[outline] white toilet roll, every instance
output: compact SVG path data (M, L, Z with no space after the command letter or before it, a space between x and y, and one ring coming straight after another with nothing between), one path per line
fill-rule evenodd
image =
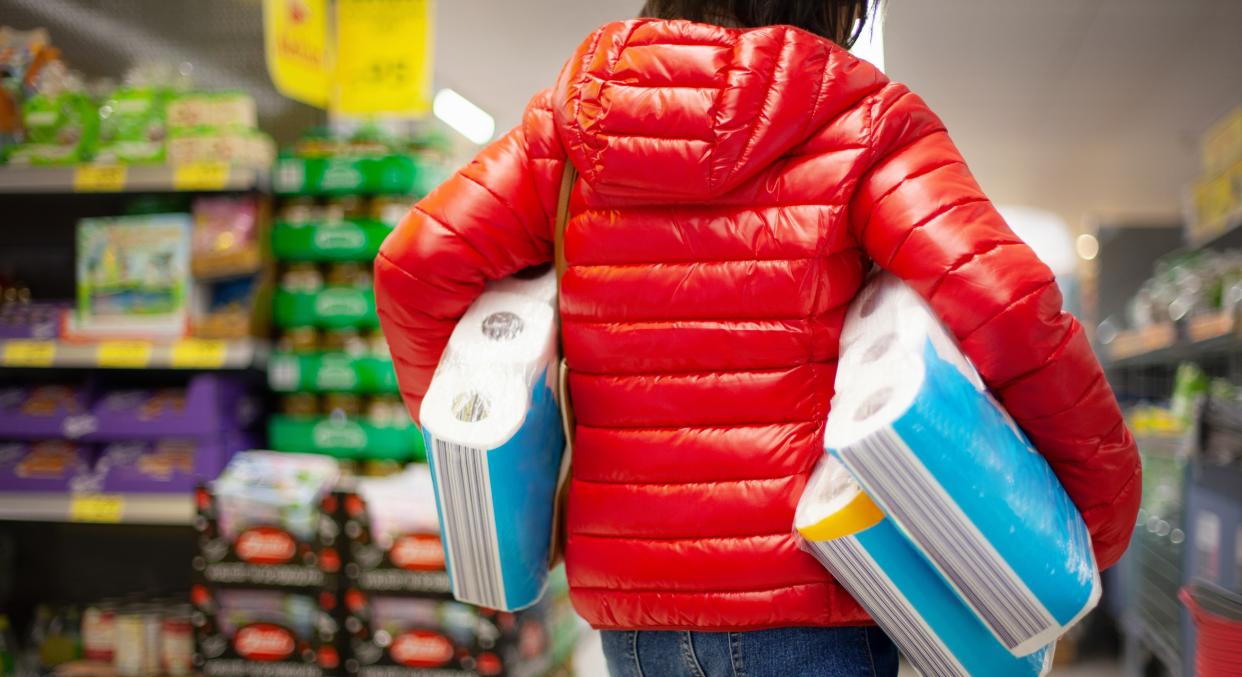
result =
M556 323L555 312L549 305L534 298L507 292L484 292L468 310L452 332L447 349L451 353L449 360L460 362L460 355L470 356L470 360L482 364L503 364L530 365L550 361L556 350Z

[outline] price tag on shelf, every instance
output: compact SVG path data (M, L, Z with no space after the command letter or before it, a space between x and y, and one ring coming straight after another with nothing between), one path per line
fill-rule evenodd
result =
M217 162L203 162L179 165L174 168L173 179L174 189L179 191L212 190L223 190L227 185L230 173L228 164Z
M120 523L124 514L124 500L122 496L103 494L74 495L70 500L69 518L71 522Z
M74 190L81 192L118 192L124 189L127 175L127 168L122 165L81 165L76 168L74 176Z
M11 340L5 343L2 356L2 362L5 366L28 367L48 367L54 362L56 347L55 343L51 341L35 340Z
M172 348L171 365L175 368L190 368L217 369L223 367L226 359L228 344L221 340L195 339L184 339L175 343Z
M149 342L133 340L102 341L97 348L97 362L99 367L114 368L144 368L150 365L152 351L152 346Z

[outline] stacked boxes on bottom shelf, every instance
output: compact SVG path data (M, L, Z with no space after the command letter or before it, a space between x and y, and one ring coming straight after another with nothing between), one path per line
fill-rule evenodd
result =
M397 475L381 478L360 478L340 498L347 555L343 578L344 628L348 649L344 663L345 673L362 677L419 677L427 675L541 675L558 663L554 650L576 626L562 622L554 629L553 618L563 619L568 605L563 591L536 607L513 614L484 609L453 601L440 538L431 479L427 466L414 465Z
M332 492L339 472L336 462L326 457L265 452L242 452L211 487L201 487L196 494L198 551L193 561L194 585L191 596L196 643L195 666L206 675L318 677L337 673L340 667L338 578L341 567L337 498Z

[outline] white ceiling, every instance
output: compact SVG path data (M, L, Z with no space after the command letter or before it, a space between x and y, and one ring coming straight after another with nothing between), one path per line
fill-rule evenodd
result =
M1197 173L1197 136L1208 124L1242 100L1242 0L889 0L884 37L888 73L920 93L940 113L985 188L995 201L1053 209L1078 226L1088 217L1148 219L1176 217L1182 189ZM437 4L437 84L453 88L495 115L500 130L515 125L529 96L552 83L563 62L588 31L607 21L635 16L642 0L442 0Z

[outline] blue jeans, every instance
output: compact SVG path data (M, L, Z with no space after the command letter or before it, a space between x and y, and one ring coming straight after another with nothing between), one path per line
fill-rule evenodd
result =
M898 670L898 651L890 639L877 627L841 627L837 628L790 628L745 632L627 631L603 631L602 636L603 648L610 674L614 677L785 677L807 675L826 677L896 677Z

